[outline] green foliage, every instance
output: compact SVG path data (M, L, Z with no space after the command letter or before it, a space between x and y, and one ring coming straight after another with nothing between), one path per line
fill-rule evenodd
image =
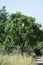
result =
M43 55L43 40L42 42L38 42L37 46L40 50L42 53Z
M27 53L30 49L28 48L33 48L32 49L36 46L38 45L36 44L40 45L39 44L41 42L43 41L43 31L39 28L41 28L41 25L37 23L35 23L35 18L28 16L26 16L19 12L8 15L4 6L1 10L0 8L0 42L3 46L4 50L8 53L12 52L12 51L15 47L16 46L17 47L18 46L22 53L26 50L28 50ZM38 44L37 41L38 42L39 42ZM28 46L28 47L27 48L27 46ZM31 47L29 47L29 46L30 46ZM26 47L26 48L25 49L25 47Z

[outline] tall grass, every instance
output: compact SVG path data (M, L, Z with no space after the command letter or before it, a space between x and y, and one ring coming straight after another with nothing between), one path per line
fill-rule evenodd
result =
M32 57L24 55L25 56L21 56L20 54L8 55L4 55L4 56L0 54L0 65L34 65L36 64L32 61Z

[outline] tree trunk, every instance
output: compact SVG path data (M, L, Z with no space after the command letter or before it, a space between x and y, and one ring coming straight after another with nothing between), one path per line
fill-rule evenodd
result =
M23 57L24 47L24 42L21 47L21 53Z

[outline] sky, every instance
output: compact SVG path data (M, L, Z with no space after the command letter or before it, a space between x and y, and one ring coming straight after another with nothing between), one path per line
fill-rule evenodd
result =
M3 6L7 6L6 7L7 12L11 13L15 12L14 13L19 11L23 13L25 15L31 16L35 18L36 18L36 22L41 24L43 29L43 0L0 0L0 10Z

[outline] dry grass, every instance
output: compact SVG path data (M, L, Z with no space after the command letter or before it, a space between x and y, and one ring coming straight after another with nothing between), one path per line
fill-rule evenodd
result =
M41 62L43 63L43 55L41 58Z
M12 55L4 55L4 56L0 54L0 65L35 65L33 61L32 62L32 57L24 55L24 56L19 55L21 54L17 55L18 54Z

